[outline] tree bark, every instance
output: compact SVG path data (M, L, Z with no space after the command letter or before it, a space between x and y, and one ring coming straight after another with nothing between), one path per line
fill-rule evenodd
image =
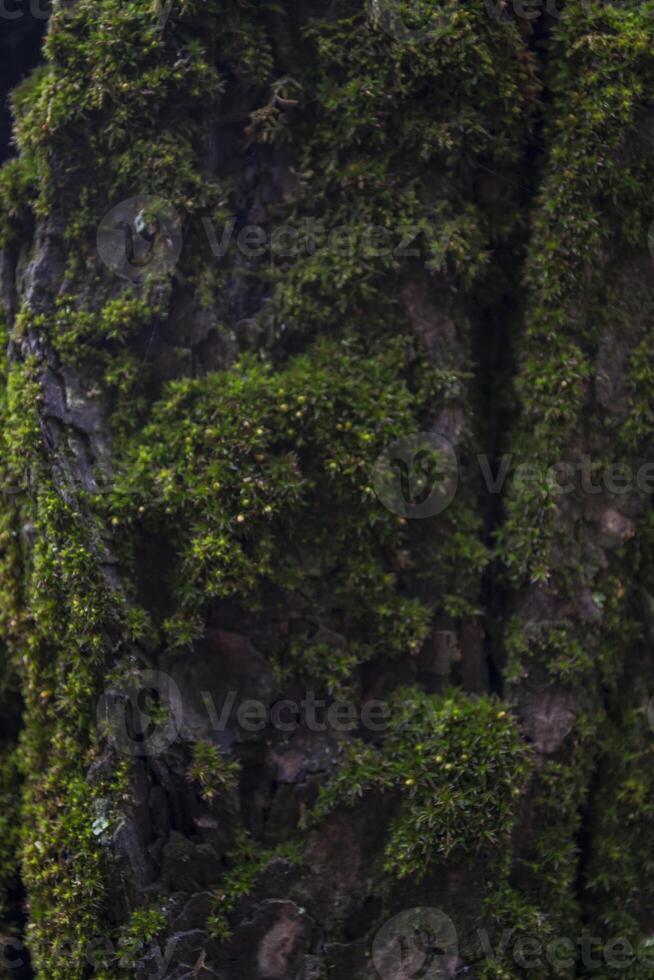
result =
M3 303L1 628L3 644L0 884L4 892L4 973L7 977L279 980L654 976L650 838L654 808L652 712L654 601L652 494L653 276L651 256L654 2L541 5L336 0L290 5L213 0L212 5L78 0L53 6L40 65L13 93L15 153L0 170L0 278Z

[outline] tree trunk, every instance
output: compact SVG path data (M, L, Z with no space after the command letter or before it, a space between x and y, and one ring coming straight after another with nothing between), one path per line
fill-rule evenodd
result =
M486 0L256 2L54 1L41 63L12 92L15 150L0 171L0 278L3 298L1 588L2 681L0 882L5 896L3 977L265 980L407 980L411 977L654 977L652 882L654 620L652 411L654 278L648 244L654 173L654 3L496 4ZM31 65L23 20L6 21L25 54L4 80L12 87Z

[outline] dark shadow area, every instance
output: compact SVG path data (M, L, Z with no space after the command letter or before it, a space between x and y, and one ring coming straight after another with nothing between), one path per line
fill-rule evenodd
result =
M27 922L27 898L24 886L17 869L15 874L3 881L3 905L0 932L0 977L6 977L12 980L32 980L34 975L29 954L24 939ZM4 768L6 760L17 744L20 736L24 706L17 679L3 674L0 680L2 692L0 699L0 757L3 761L2 792L7 800L11 793L17 806L21 791L20 775ZM5 658L6 652L0 647L0 657Z
M11 92L41 60L41 46L47 23L48 6L45 0L0 0L0 164L14 153L11 143L11 114L9 106L9 96Z

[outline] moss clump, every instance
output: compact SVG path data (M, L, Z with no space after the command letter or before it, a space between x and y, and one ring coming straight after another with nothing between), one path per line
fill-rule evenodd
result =
M527 268L526 328L519 345L520 367L516 390L525 412L511 445L521 461L537 461L546 467L589 453L598 469L604 462L627 464L634 474L649 455L648 408L643 399L649 378L650 328L643 311L651 306L651 278L646 250L651 216L652 155L650 151L652 106L650 79L654 66L649 38L654 24L654 4L647 2L626 10L617 4L569 2L552 32L548 55L551 102L546 111L544 176L535 205ZM539 828L522 859L524 897L547 915L549 927L576 940L584 923L593 921L594 934L608 940L617 936L594 910L595 903L629 909L631 936L640 911L640 929L647 930L647 898L639 911L632 869L625 855L624 878L615 861L594 865L595 888L585 888L589 843L596 834L603 855L623 853L615 815L603 788L603 770L613 756L615 718L629 717L628 703L645 683L629 652L642 644L642 623L637 606L638 585L650 560L639 553L638 539L649 539L643 524L633 542L604 548L598 534L592 496L580 491L564 497L543 479L533 485L512 485L499 545L513 585L528 597L511 619L506 634L510 691L532 691L543 683L573 699L577 718L556 755L545 759L535 785L532 825ZM599 794L612 816L602 830L587 821ZM632 799L647 820L649 788L644 778ZM626 759L641 748L625 727ZM615 793L625 793L635 774L628 765L629 777L612 785ZM636 493L624 500L638 511ZM611 900L599 898L610 886Z
M101 932L111 935L109 923L103 924L108 869L103 841L105 822L98 823L98 805L107 809L107 826L116 821L116 808L124 790L125 775L118 767L108 766L101 777L90 781L87 771L100 752L95 730L95 709L100 688L106 630L116 629L114 614L121 602L113 600L105 583L99 578L96 558L75 510L41 482L33 517L37 535L28 594L33 621L23 663L23 684L26 701L22 747L22 762L26 779L25 798L22 815L23 875L30 897L29 943L38 969L50 977L80 980L85 974L89 938ZM58 619L65 608L66 626Z
M654 816L654 780L651 775L654 752L651 724L647 717L645 705L627 705L619 716L609 721L604 731L602 765L598 775L598 789L593 800L589 821L592 842L585 870L585 885L594 922L600 934L608 939L618 936L627 938L635 947L649 932L647 913L654 898L652 885L653 861L649 853L648 841ZM654 964L650 964L650 970L636 975L651 977L654 972Z
M577 635L577 624L572 621L562 621L554 623L543 621L525 624L517 616L507 625L506 648L509 658L507 666L507 679L516 683L529 662L543 664L552 678L565 682L585 679L597 669L597 659L595 651Z
M33 157L29 154L25 154L9 161L0 168L0 248L8 248L24 240L31 218L33 203L37 192L36 171Z
M223 83L199 32L211 39L219 13L213 9L183 14L175 32L160 32L149 0L105 0L99 8L92 0L83 0L78 6L59 6L52 15L44 49L48 65L29 82L29 91L15 97L17 143L21 151L34 154L39 180L39 191L35 206L38 214L46 214L60 199L62 183L67 187L69 218L66 235L80 245L112 198L143 192L165 194L175 206L192 206L206 199L209 184L203 179L197 120L206 105L217 106ZM92 174L79 164L83 160L93 160ZM56 172L51 164L56 154Z
M148 0L82 0L56 7L46 45L48 63L15 97L20 160L2 171L0 194L17 202L0 229L0 240L12 242L33 207L39 215L64 212L67 240L94 270L87 235L115 199L145 190L165 196L186 215L244 213L273 152L287 186L272 189L264 221L302 231L307 215L348 230L357 245L311 248L271 268L242 269L229 252L225 277L204 266L198 276L210 300L227 278L264 280L256 321L272 318L275 357L306 350L284 367L245 357L231 371L167 386L143 431L137 431L149 393L135 400L136 347L161 308L144 295L102 299L96 311L72 291L41 319L23 314L17 328L36 331L65 366L74 364L125 412L136 406L116 494L86 511L58 466L55 485L41 455L39 366L33 359L13 368L8 381L5 447L11 479L33 491L24 512L37 541L17 588L15 555L2 569L10 643L20 654L26 709L22 756L27 782L24 809L24 861L38 971L55 979L84 977L82 940L105 917L105 878L98 801L119 795L119 778L92 787L85 777L100 748L92 713L107 655L148 630L147 616L110 591L101 573L110 534L137 566L143 542L170 541L171 614L163 624L163 640L189 645L202 633L214 603L227 599L253 611L294 611L271 648L281 672L307 673L335 692L370 658L418 652L436 617L454 628L478 612L478 578L488 556L479 541L479 521L462 496L438 519L413 528L378 505L369 482L374 459L392 439L432 425L436 410L465 401L468 324L493 268L493 249L502 250L524 220L512 180L522 169L525 134L538 89L534 59L511 19L491 18L484 3L452 4L438 40L414 45L364 21L364 4L354 4L343 17L304 25L266 1L244 10L239 0L177 5L166 31L158 31ZM625 167L623 134L640 126L650 108L652 2L632 10L572 1L554 34L553 111L546 131L553 149L535 212L529 271L529 302L519 392L526 413L517 449L554 462L568 439L588 434L579 422L593 375L595 341L613 314L612 263L643 242L652 178L651 153ZM512 639L512 680L544 660L551 679L583 689L598 664L589 711L577 719L569 754L542 766L537 806L545 826L524 863L535 877L538 900L520 913L506 877L510 839L528 766L527 753L511 716L493 699L412 694L411 718L401 708L381 749L357 745L318 805L317 816L367 790L396 793L399 811L391 829L385 869L402 877L458 855L498 854L498 915L525 924L546 907L559 922L576 920L577 834L604 719L599 697L618 698L620 647L615 637L593 650L600 629L580 635L568 615L535 631L518 622ZM563 550L563 562L552 558L558 511L552 487L515 487L503 542L507 566L519 584L551 584L561 597L580 586L580 550ZM204 135L227 92L227 127L247 123L248 176L205 178ZM226 939L231 911L274 855L240 837L213 924ZM426 365L406 336L403 289L410 277L426 286L429 326L448 319ZM599 857L614 855L614 833L631 799L646 818L650 795L630 771L620 783L613 747L610 774L619 802L602 829ZM188 772L209 799L232 784L235 774L211 746L199 745ZM594 571L582 580L605 598L601 610L613 634L622 609L614 574ZM138 911L125 932L126 949L135 955L162 924L160 909ZM636 919L636 877L611 860L611 874ZM371 225L390 231L390 249L361 246ZM646 344L633 355L634 384L648 384ZM650 415L641 405L625 437L642 441ZM597 897L607 882L594 870L590 890ZM1 531L11 538L16 513ZM29 624L10 614L19 605Z
M493 232L515 226L515 190L509 181L500 189L495 207L482 206L474 188L480 166L507 174L518 166L538 82L515 23L489 17L482 4L466 4L448 12L449 23L444 37L425 44L409 44L375 22L365 4L346 5L341 17L312 19L303 29L307 57L294 59L290 89L294 106L276 114L274 130L255 127L253 137L272 141L292 159L297 186L287 199L271 206L264 225L270 240L282 228L284 245L259 274L271 284L271 299L262 315L282 345L289 335L339 330L344 323L356 330L373 315L376 325L401 317L400 298L408 269L422 267L427 278L456 282L458 286L478 284L491 265ZM419 4L426 17L433 11L429 2Z
M622 439L632 449L647 450L651 443L654 426L654 410L648 395L654 388L654 335L648 333L632 353L630 359L628 384L632 402L631 409L622 429ZM650 247L654 253L654 240L650 235Z
M200 784L202 799L210 803L221 794L235 789L238 784L238 779L240 767L238 760L227 760L216 745L201 741L194 743L192 750L192 759L187 769L187 778L190 782Z
M65 295L57 297L52 314L32 316L28 311L22 311L17 320L16 331L17 336L30 329L47 338L50 346L60 357L62 364L69 366L73 364L84 370L95 360L111 363L120 349L128 348L138 334L163 312L150 298L126 291L119 296L106 302L100 310L80 308L79 297ZM108 388L107 380L101 376L97 379L104 381L103 389Z
M0 709L2 715L0 742L0 924L9 936L17 928L8 919L11 893L15 892L19 882L21 838L22 774L18 738L21 725L22 698L21 681L21 656L25 648L29 614L24 607L23 550L20 532L25 515L19 507L5 505L0 511ZM6 378L7 370L6 355L7 333L4 315L0 312L0 426L4 425L9 412ZM15 476L6 453L0 455L0 485L4 494L15 493Z
M164 312L161 294L147 287L141 294L127 289L118 296L107 300L99 309L90 307L73 294L57 296L52 312L36 314L25 308L20 310L16 319L14 334L19 337L31 332L47 343L58 359L58 366L65 370L74 367L84 394L89 397L102 396L113 435L118 436L124 431L134 429L145 410L148 368L146 361L148 345Z
M139 958L148 951L148 946L153 942L166 926L167 918L165 911L160 905L153 904L142 908L135 909L126 925L121 929L118 944L118 960L121 970L119 975L123 975L122 970L135 966Z
M32 547L22 557L10 548L0 570L4 594L19 593L23 615L9 617L7 639L21 654L15 661L25 704L18 758L24 786L20 818L22 877L29 894L29 922L27 937L36 970L57 980L80 980L86 973L89 938L103 931L109 937L112 927L103 919L106 909L106 851L103 845L103 832L117 820L116 811L127 777L124 765L107 765L95 779L89 778L89 767L98 758L99 748L95 730L95 711L104 665L106 636L120 636L122 621L128 622L124 598L113 593L99 569L99 557L107 552L93 520L83 520L74 495L53 484L44 454L39 417L41 398L38 362L33 358L12 366L2 381L2 431L4 476L15 487L30 488L30 496L22 499L19 515L33 537ZM8 602L2 610L8 615L13 607ZM99 970L96 975L106 980L111 976ZM99 806L105 816L99 822Z
M569 2L552 35L548 81L552 97L545 128L549 151L534 212L527 267L529 299L526 311L526 330L520 345L521 369L515 385L525 414L512 446L520 458L550 466L562 460L580 438L589 447L614 423L591 409L588 394L594 378L599 338L623 329L623 344L628 344L640 314L629 300L630 287L619 286L626 262L643 259L651 218L652 155L648 147L652 107L651 88L642 81L654 74L654 62L649 40L654 22L654 5L648 1L628 10L617 4L590 4L576 0ZM551 548L557 532L557 500L552 488L542 481L537 486L513 488L502 535L503 556L514 581L553 582L568 570L574 578L579 566L572 549L560 549L554 569ZM648 381L641 368L648 343L633 352L635 377ZM643 406L626 427L633 436L647 410ZM644 289L640 303L652 303ZM561 563L565 552L572 568ZM637 289L643 291L644 271Z
M464 854L495 853L506 858L521 799L530 770L529 750L512 715L500 702L488 697L474 698L454 689L441 696L430 696L417 689L404 689L393 694L389 726L382 748L361 743L350 745L335 776L323 790L309 820L314 824L339 805L355 806L365 792L399 792L401 799L399 812L392 822L386 849L385 869L401 878L410 875L420 878L435 865Z
M565 942L564 935L544 909L527 901L523 892L505 882L496 890L491 892L482 905L489 924L497 938L491 955L485 957L478 965L480 980L515 980L519 977L531 977L535 980L550 980L572 975L559 967L555 958L548 961L549 944Z
M298 598L306 612L277 652L286 666L322 668L322 678L336 686L356 664L378 655L418 652L427 634L436 602L447 604L449 593L457 593L460 616L486 556L473 539L474 527L465 525L467 508L458 501L436 522L429 543L421 534L414 561L400 558L410 540L407 522L381 506L371 485L374 459L393 440L416 429L445 386L456 384L456 378L444 378L419 361L407 366L408 347L403 339L376 345L374 352L351 338L339 342L322 340L279 372L253 358L245 358L231 372L171 384L127 457L114 501L119 522L168 538L180 554L172 581L177 610L164 624L172 642L187 644L200 634L210 600L231 597L252 610ZM325 608L326 629L317 635L312 609ZM334 663L330 666L324 645L330 635ZM446 535L459 519L459 535ZM422 598L431 585L431 604Z

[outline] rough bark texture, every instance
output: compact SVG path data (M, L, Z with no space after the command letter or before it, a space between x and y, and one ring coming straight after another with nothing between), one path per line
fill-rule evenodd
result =
M278 980L653 976L652 733L648 708L654 681L653 467L654 277L647 236L654 209L654 3L512 4L400 2L186 2L158 11L145 0L76 0L53 8L41 64L13 93L15 153L0 170L0 282L3 300L1 586L2 684L0 859L7 977ZM440 480L452 500L419 518L393 491L384 459L396 457L397 486L422 503L415 452L430 434L457 459L458 481ZM326 722L313 700L352 705Z

